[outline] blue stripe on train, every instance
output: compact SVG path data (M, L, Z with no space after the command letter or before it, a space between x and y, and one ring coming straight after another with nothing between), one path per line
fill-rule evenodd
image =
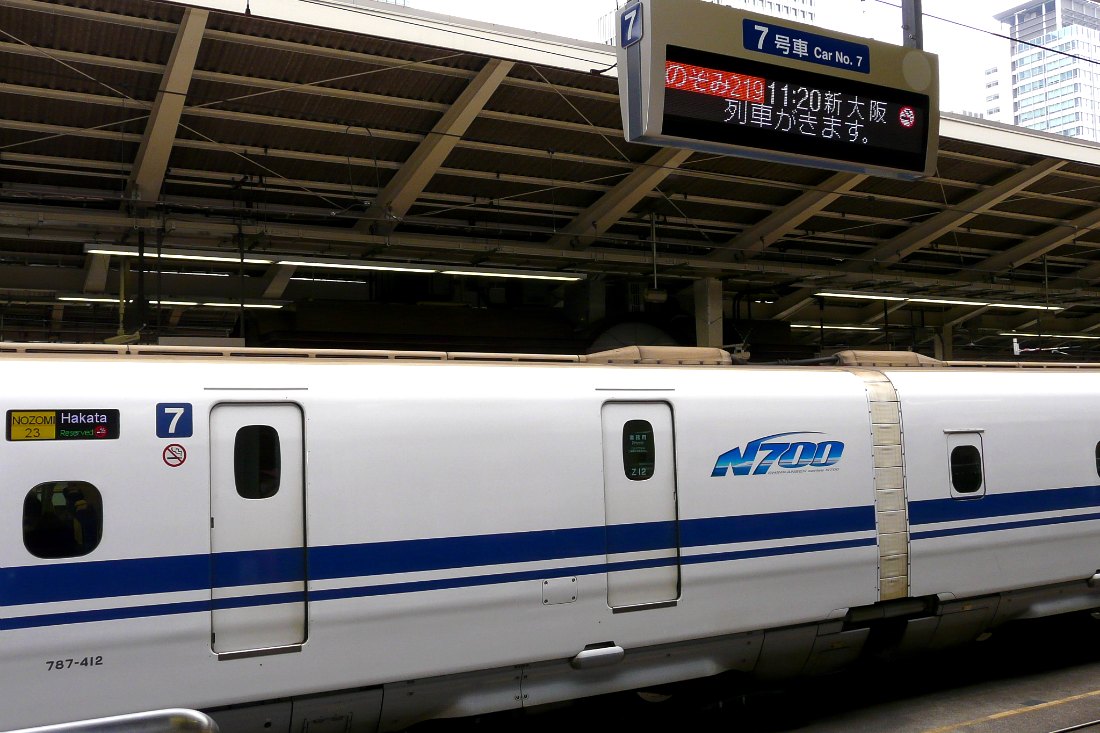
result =
M248 596L225 599L147 605L134 607L35 615L0 620L0 631L100 621L162 616L189 613L207 612L213 609L296 603L307 600L315 602L500 584L557 577L598 574L610 571L632 570L666 566L678 562L675 557L608 563L598 563L550 569L371 585L315 591L308 593L285 593ZM868 538L714 553L678 558L681 564L686 565L874 546L876 541L872 536Z
M665 522L445 538L315 547L308 549L309 578L321 580L544 561L673 548L679 528L681 547L781 540L874 530L874 508L866 506L757 515ZM0 606L197 590L211 588L211 557L207 555L184 556L0 568ZM302 580L301 549L281 549L218 554L216 562L216 588Z
M1100 486L1085 486L1072 488L1039 490L1001 494L991 494L975 498L957 499L950 498L909 502L909 518L911 526L956 521L1096 507L1100 507Z
M930 530L911 532L911 540L918 540L967 534L977 534L1023 528L1047 526L1097 520L1100 520L1100 513L1089 513L1080 515L1060 516L1029 520L1024 520Z

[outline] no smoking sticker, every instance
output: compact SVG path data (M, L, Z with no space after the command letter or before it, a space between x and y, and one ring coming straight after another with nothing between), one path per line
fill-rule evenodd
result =
M181 444L169 444L163 451L162 456L164 463L170 467L177 467L182 465L186 460L186 450Z

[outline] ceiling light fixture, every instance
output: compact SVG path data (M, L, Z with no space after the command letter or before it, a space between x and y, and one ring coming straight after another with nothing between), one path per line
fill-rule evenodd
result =
M204 307L225 308L233 308L260 309L281 309L285 305L281 303L251 303L247 302L243 303L235 302L203 302L199 304Z
M387 271L417 273L432 273L440 271L438 267L414 265L402 263L377 261L329 260L317 258L278 259L275 264L288 266L354 270Z
M456 267L452 265L435 265L428 263L409 263L365 260L349 260L303 257L278 259L274 264L292 266L355 270L403 272L428 274L433 273L456 276L490 277L514 279L527 279L572 282L582 280L588 277L583 273L565 273L559 272L516 269L504 269L488 267Z
M1066 307L1022 303L994 302L975 300L926 297L916 297L895 295L837 291L817 292L814 296L848 299L856 299L921 304L954 305L965 306L1019 309L1023 310L1062 311Z
M195 307L238 308L242 307L241 302L223 302L213 301L209 302L170 300L148 300L149 305L159 305L165 307ZM117 305L120 300L116 297L82 296L57 296L58 301L78 303L100 303ZM242 305L246 308L263 309L282 309L287 303L283 302L246 302ZM127 298L126 305L133 305L135 300Z
M1032 337L1043 338L1066 339L1089 340L1100 340L1100 336L1090 335L1079 335L1057 334L1047 333L1043 334L1031 332L1032 333L1016 332L1003 332L998 335L1009 337Z
M574 282L586 279L585 273L512 269L475 266L457 266L444 264L416 263L277 255L246 255L243 260L231 251L170 249L160 249L159 256L156 250L147 247L144 257L204 262L239 263L258 265L277 265L312 268L364 271L401 272L417 274L428 274L439 273L447 275ZM86 254L93 254L132 257L138 256L138 247L119 245L85 244L84 250Z
M813 295L820 297L830 297L850 299L876 300L881 301L903 301L907 299L902 296L896 296L875 294L859 293L837 292L818 292Z
M57 300L61 301L70 302L97 303L109 303L114 304L118 302L118 298L104 297L65 296L58 296Z
M231 273L219 272L180 271L167 270L169 271L144 270L143 273L147 275L160 276L160 275L169 276L211 277L226 278L233 277Z
M876 331L881 330L877 327L861 326L822 325L816 324L801 324L791 323L790 328L816 329L835 330L858 331Z
M345 284L364 285L366 281L360 280L342 279L318 277L296 277L298 276L289 278L292 281L313 283L334 284Z
M518 270L502 270L471 268L442 270L442 274L457 276L492 277L501 278L526 279L573 282L586 279L586 275L582 273L567 273Z
M165 259L207 262L215 262L257 264L272 264L273 260L267 258L255 256L245 256L243 259L226 251L212 251L177 249L161 249L159 253L153 248L146 247L143 257L153 259ZM131 257L137 257L139 252L137 247L118 245L85 245L84 250L86 254L94 254Z

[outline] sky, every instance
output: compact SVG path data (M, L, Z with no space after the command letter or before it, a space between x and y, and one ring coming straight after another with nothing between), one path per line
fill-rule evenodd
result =
M995 13L1019 4L1023 0L923 0L925 49L940 56L941 107L950 111L984 111L984 70L1007 59L1007 41L930 17L935 16L964 23L981 29L1004 32L993 18ZM589 41L599 41L600 19L615 11L615 0L553 0L552 4L522 0L406 0L407 7ZM816 0L817 25L827 28L896 44L902 43L900 0Z

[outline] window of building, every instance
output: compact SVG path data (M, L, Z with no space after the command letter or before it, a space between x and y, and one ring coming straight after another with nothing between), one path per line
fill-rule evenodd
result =
M644 481L652 477L655 469L655 450L653 429L651 423L645 420L630 420L625 423L623 429L623 459L625 475L632 481Z
M26 549L36 557L48 559L79 557L91 553L99 544L102 531L102 500L99 490L89 483L81 481L55 481L38 484L24 498L22 519L23 539Z
M273 427L265 425L249 425L239 429L235 437L234 456L234 466L236 490L241 497L248 499L265 499L275 496L280 487L281 458L278 432Z

